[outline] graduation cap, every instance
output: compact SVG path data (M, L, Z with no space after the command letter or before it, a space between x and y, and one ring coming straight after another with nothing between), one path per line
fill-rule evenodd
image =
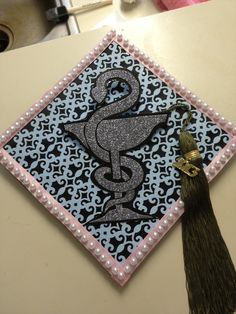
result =
M35 104L1 135L0 154L0 161L44 206L57 219L84 245L120 285L124 285L138 266L181 217L182 227L184 258L190 313L233 313L236 305L236 283L234 266L217 224L210 200L208 183L236 153L236 128L182 85L162 68L122 37L111 30L91 52L40 100Z

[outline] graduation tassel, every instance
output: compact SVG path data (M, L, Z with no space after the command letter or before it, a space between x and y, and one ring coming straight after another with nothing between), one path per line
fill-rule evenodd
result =
M209 187L207 179L203 169L202 160L196 143L192 135L185 130L191 119L191 113L188 108L189 115L179 136L180 146L182 157L178 158L174 166L181 170L181 198L184 203L185 212L182 217L182 229L183 249L187 288L190 312L192 314L232 314L236 308L236 274L234 266L214 215L209 193Z

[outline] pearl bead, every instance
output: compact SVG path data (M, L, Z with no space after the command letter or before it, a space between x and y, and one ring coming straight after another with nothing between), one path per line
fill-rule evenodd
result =
M158 232L154 231L152 235L153 239L157 239L159 236Z
M144 56L144 63L146 66L149 62L149 57L145 55Z
M59 218L62 222L63 221L65 217L63 212L59 212Z
M41 201L44 205L48 200L47 198L44 194L41 199Z
M13 173L14 173L16 177L20 174L20 172L19 168L15 167L17 168L15 168Z
M23 183L27 188L29 186L30 182L28 178L26 176L24 180L23 179Z
M169 221L165 220L163 222L163 226L166 227L167 227L169 223L167 222Z
M174 215L179 215L180 210L179 207L174 207L173 211Z
M129 42L126 38L123 42L124 47L128 47L129 43Z
M25 114L25 116L27 119L31 116L30 112L27 111Z
M164 77L166 73L164 69L160 69L159 74L159 75L162 79Z
M24 117L20 117L20 119L19 120L21 125L23 125L25 122L25 118Z
M140 251L138 251L136 256L138 259L142 259L143 257L143 253Z
M143 252L147 252L149 249L147 245L145 243L141 248L141 249Z
M204 103L202 105L202 110L205 112L207 112L209 107L208 104Z
M152 245L153 243L154 242L152 237L148 237L147 242L149 245Z
M3 165L7 165L8 163L8 158L4 156L2 159L2 161Z
M89 245L89 249L92 249L90 250L94 249L95 245L94 242L90 242Z
M106 37L103 38L103 42L106 46L108 43L108 38Z
M104 50L104 46L103 43L99 43L98 47L99 45L99 50L102 51Z
M135 47L134 52L135 57L138 57L140 53L139 49L137 47L136 49Z
M18 121L14 123L16 124L15 125L15 126L17 130L20 126L20 123Z
M223 155L220 157L220 161L223 163L225 163L227 159L225 155Z
M145 53L141 52L140 51L139 56L140 61L143 61L144 59L144 54Z
M231 130L233 127L233 126L232 122L228 122L226 126L227 128L227 129Z
M77 229L76 232L76 237L79 238L82 236L82 231L79 229Z
M190 90L187 90L186 93L186 98L191 99L192 94Z
M36 188L35 184L33 182L30 186L30 190L31 192L35 192Z
M220 161L216 161L215 163L215 167L218 169L221 168L221 162Z
M169 82L170 78L170 74L168 73L166 73L165 76L165 81L168 82Z
M52 202L51 201L47 201L46 206L47 209L51 209L53 206Z
M174 214L170 213L168 215L168 220L171 221L173 220L173 215Z
M234 152L236 151L236 144L232 143L234 144L231 144L230 149L233 153Z
M182 208L184 207L184 203L181 199L178 203L178 205L181 209Z
M219 122L221 125L225 125L226 123L226 119L223 117L221 117L219 121Z
M101 254L101 249L100 248L96 248L95 251L95 255L98 256Z
M134 257L133 256L130 260L130 264L133 266L135 266L137 263L137 259Z
M124 273L123 272L119 272L118 274L118 278L119 280L123 280L124 278Z
M158 226L157 230L159 234L163 233L163 227L162 226Z
M154 61L153 60L149 60L149 65L148 63L149 68L153 68L154 66Z
M207 171L206 173L206 177L209 182L211 178L211 176Z
M86 235L83 235L81 241L84 243L86 243L88 240Z
M175 84L175 78L174 77L170 77L169 84L170 82L170 86L174 86Z
M20 174L19 179L21 181L23 181L25 177L25 175L24 174ZM4 158L6 158L5 156Z
M70 223L70 219L67 217L65 217L64 222L65 225L69 225Z
M70 224L69 228L71 229L69 230L75 231L76 230L76 226L73 222L72 224Z
M208 115L212 117L213 115L214 117L214 110L211 106L208 110Z
M1 135L0 138L0 142L4 142L6 140L6 136L5 135Z
M114 36L113 35L111 32L108 32L106 35L107 38L110 39Z
M160 69L160 65L159 64L155 64L154 67L154 71L155 73L159 73Z
M211 166L209 170L210 174L215 174L216 169L215 168L214 166Z
M3 142L4 142L6 138L5 135L1 135L0 137L0 141Z
M185 95L186 93L186 87L182 86L181 87L180 91L182 95Z
M57 207L53 207L52 212L53 214L57 214L58 212L58 208Z
M192 103L194 103L195 104L197 100L197 96L193 94L191 98Z
M37 189L36 192L36 197L38 198L42 197L42 191L39 189Z
M90 56L88 54L85 58L85 62L87 65L90 61Z
M94 52L90 52L89 55L90 60L93 60L94 58Z
M96 47L94 49L94 54L96 57L99 53L99 49L100 48Z
M64 84L64 82L63 81L59 81L58 84L59 88L62 88ZM40 101L41 101L41 100L40 99Z
M107 268L110 268L112 264L111 265L111 261L107 260L105 264L106 269Z
M34 107L31 107L29 110L31 114L32 115L35 111Z
M203 103L201 99L197 99L196 106L199 108L201 108Z
M226 157L230 157L231 153L230 149L227 148L224 153Z
M117 275L118 272L118 268L117 267L113 267L112 269L112 273L115 275Z
M236 135L236 127L234 127L232 131L232 134L235 135Z
M13 169L14 166L12 162L10 161L7 166L7 167L9 170Z
M181 87L181 86L180 82L177 81L174 86L175 86L176 91L179 91Z
M125 273L130 273L131 269L129 265L126 265L124 269Z
M103 262L107 261L106 260L106 257L103 253L100 257L100 261Z
M122 34L117 34L117 41L120 42L121 42L123 38Z
M217 112L215 112L214 114L214 118L217 122L220 118L220 114Z
M13 124L10 128L10 129L13 133L15 130L15 126Z
M132 52L134 51L134 44L130 44L129 47L129 51Z
M11 133L10 130L6 130L5 135L6 133L7 138Z

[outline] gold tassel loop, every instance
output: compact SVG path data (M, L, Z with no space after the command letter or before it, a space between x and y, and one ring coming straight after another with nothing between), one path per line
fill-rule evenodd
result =
M201 159L201 156L198 150L196 149L193 150L189 152L184 155L185 159L187 159L189 161L193 161L197 159Z

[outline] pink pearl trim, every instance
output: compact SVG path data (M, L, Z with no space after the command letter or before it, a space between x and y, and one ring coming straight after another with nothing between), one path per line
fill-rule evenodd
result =
M205 114L229 134L232 138L205 170L209 181L213 179L230 159L236 154L236 126L229 122L212 108L206 104L178 81L152 60L127 40L123 38L122 34L116 35L115 31L111 30L93 50L87 55L50 90L36 103L31 106L23 115L4 132L0 136L0 163L4 165L34 196L48 211L52 215L64 224L67 229L81 242L121 286L125 284L138 266L174 225L184 211L184 203L180 200L176 201L152 230L123 264L118 263L101 244L63 207L20 165L2 148L10 139L40 112L89 65L107 48L112 41L116 41L137 60L142 63L153 73L166 82L166 84L178 93L192 105Z

